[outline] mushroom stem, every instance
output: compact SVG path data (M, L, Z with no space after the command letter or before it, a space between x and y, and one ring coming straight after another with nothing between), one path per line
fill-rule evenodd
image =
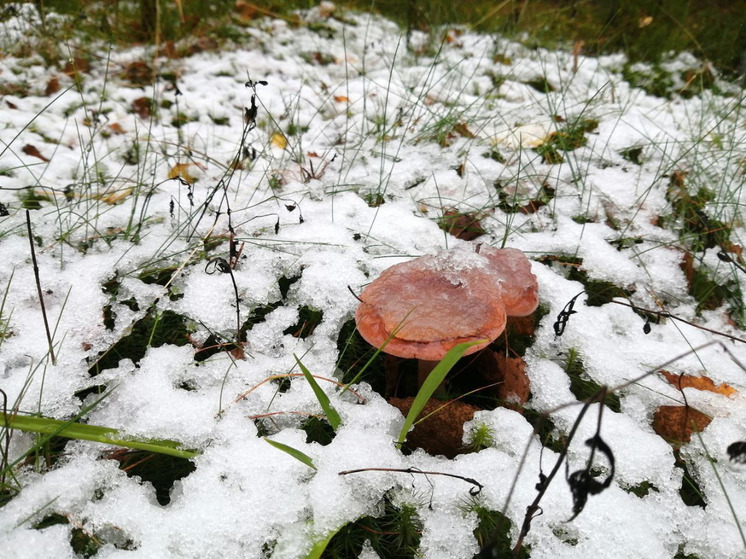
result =
M434 368L438 365L439 361L433 361L417 359L418 369L418 376L417 380L418 388L421 388L427 378ZM442 382L433 394L435 395L444 394L444 386Z

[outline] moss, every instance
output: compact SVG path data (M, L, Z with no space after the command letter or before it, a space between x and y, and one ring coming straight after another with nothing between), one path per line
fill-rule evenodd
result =
M557 453L562 452L566 443L566 437L558 431L551 418L531 408L524 408L523 413L524 418L531 424L538 436L541 443L544 447Z
M568 279L580 282L584 287L586 295L586 306L601 306L611 302L615 298L627 298L632 295L632 291L623 289L608 281L592 279L588 277L587 272L578 267L570 267L568 271Z
M189 122L196 119L189 118L191 117L183 113L179 112L171 119L171 125L177 128L181 128Z
M327 420L316 417L310 417L301 424L301 428L306 434L306 443L310 443L315 442L323 446L329 445L334 438L336 433Z
M642 164L641 158L643 151L643 147L632 147L621 150L619 153L626 160L631 162L638 166Z
M377 192L371 192L363 195L362 196L363 199L369 207L377 207L383 205L385 202L383 195Z
M459 507L463 515L475 513L478 519L478 524L473 533L482 551L479 557L506 557L513 556L510 534L513 525L510 519L498 511L489 509L478 496L472 496ZM528 557L528 550L523 548L516 557L523 558Z
M586 133L593 132L598 126L598 121L594 119L579 118L573 122L567 124L551 134L547 140L542 144L534 149L543 159L546 164L556 164L564 162L563 154L585 146L587 142Z
M622 70L622 74L625 80L632 86L642 89L650 95L665 98L669 98L673 88L673 79L671 75L665 71L657 64L647 67L641 67L637 65L626 64Z
M28 188L23 191L20 202L23 209L32 210L36 210L41 209L42 205L41 202L49 201L48 197L41 194L36 193L33 188Z
M624 486L623 490L636 496L642 498L646 496L651 492L659 493L659 489L653 484L648 481L644 481L636 485L625 487Z
M382 505L383 513L378 516L369 515L348 524L338 531L329 542L321 558L326 559L346 559L359 556L364 543L368 541L373 550L381 557L389 559L413 559L418 556L418 551L422 527L416 508L412 505L404 504L398 507L393 504L390 498L386 496ZM374 472L358 474L359 475L375 475Z
M143 451L119 449L110 454L109 457L118 461L122 470L126 472L128 477L137 477L143 482L149 482L154 486L156 499L160 505L165 506L171 502L170 492L175 481L182 479L196 470L194 463L187 459Z
M339 357L336 368L342 372L342 381L347 383L357 376L361 369L367 365L375 350L357 331L355 320L351 319L342 326L337 341L337 348L339 352ZM379 353L377 357L368 365L363 374L357 381L369 383L373 389L380 394L384 394L386 385L385 378L385 359L383 353Z
M304 339L310 336L323 319L323 311L306 306L302 306L299 310L299 319L297 323L287 328L282 333L286 335L289 334L297 338Z
M557 89L544 77L540 77L535 79L524 82L525 84L542 93L547 93L555 91Z
M98 375L103 370L117 367L121 359L130 359L136 364L144 357L149 347L159 347L166 344L181 346L189 344L187 322L183 316L169 310L158 312L152 307L145 316L133 324L130 333L120 339L105 352L100 353L98 358L89 368L88 373L92 376Z
M486 424L480 423L471 431L468 444L469 451L476 452L491 447L494 443L494 434L491 428Z
M601 386L589 377L586 372L582 361L578 353L574 348L570 348L567 353L564 369L571 381L570 390L579 401L584 401L600 392ZM621 412L621 403L618 395L613 393L607 393L604 403L610 410L619 413Z

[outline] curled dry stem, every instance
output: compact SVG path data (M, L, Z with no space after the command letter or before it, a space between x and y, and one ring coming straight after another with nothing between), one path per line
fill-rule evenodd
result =
M290 378L303 377L303 373L282 373L284 374L271 375L237 397L234 401L234 404L244 399L252 392L267 382L273 380L285 378ZM317 375L311 375L316 379L330 382L341 388L344 388L355 396L361 404L365 403L365 399L362 395L347 387L349 386L334 379Z

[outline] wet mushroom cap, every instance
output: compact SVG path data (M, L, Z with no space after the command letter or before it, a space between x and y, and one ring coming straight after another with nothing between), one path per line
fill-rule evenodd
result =
M504 330L506 319L505 305L502 301L502 290L485 265L486 259L473 252L461 251L449 251L436 255L423 257L389 267L373 282L364 289L360 296L362 302L355 315L359 333L372 345L379 348L394 333L383 351L396 356L437 362L453 347L460 343L484 339L489 341L467 349L467 354L483 349Z
M531 264L522 251L512 248L497 249L489 246L482 246L479 253L488 259L490 266L490 270L500 283L502 298L506 308L507 316L527 316L534 312L538 306L538 286L536 278L531 271Z

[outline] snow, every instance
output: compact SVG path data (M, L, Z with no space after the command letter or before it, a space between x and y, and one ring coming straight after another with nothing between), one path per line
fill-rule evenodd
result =
M746 148L742 93L721 82L722 97L707 91L690 99L653 97L622 80L624 56L580 57L577 74L569 52L526 48L503 39L466 32L441 45L415 31L410 51L395 24L361 13L337 19L316 8L304 14L331 31L264 18L253 21L242 43L182 59L156 59L158 69L176 75L180 97L167 81L135 88L118 73L129 62L154 59L146 48L111 49L109 65L95 61L79 92L73 87L53 100L42 93L52 74L67 88L73 80L36 60L14 59L11 47L32 29L36 11L24 3L19 16L3 22L0 74L7 84L29 85L29 95L4 95L0 133L0 200L10 215L0 217L0 293L8 292L0 316L0 385L11 407L68 420L97 398L75 396L91 386L106 385L112 393L85 415L87 423L117 428L125 436L174 440L199 451L193 472L174 484L169 505L158 504L152 484L126 475L96 442L71 441L55 466L42 472L26 464L15 471L22 491L0 509L0 558L75 557L69 542L74 527L97 536L103 544L95 557L266 557L303 557L316 540L363 516L379 514L383 497L415 506L423 526L420 552L426 558L471 558L478 550L475 514L462 511L470 486L459 479L382 471L340 475L340 471L362 468L409 468L465 476L482 482L481 503L511 519L513 544L542 472L547 475L559 455L541 446L526 418L512 409L481 410L465 428L464 442L476 425L488 425L494 438L491 447L450 460L416 451L407 457L394 446L404 417L364 382L353 387L365 403L320 381L343 421L330 445L306 442L299 414L321 414L320 404L303 378L282 393L267 378L298 371L294 355L314 374L339 380L337 336L357 307L355 294L392 265L457 246L467 255L472 245L443 233L436 221L448 207L483 213L481 244L519 248L531 258L544 315L525 357L532 393L529 408L549 414L556 427L567 434L581 411L562 366L570 350L576 351L593 381L620 389L621 414L604 408L601 435L616 457L615 479L574 518L563 466L547 491L525 541L534 557L672 557L680 550L703 557L745 557L737 522L746 520L746 470L728 461L726 447L746 437L746 336L723 307L697 310L681 265L685 241L658 221L673 212L666 192L673 171L686 171L692 195L702 185L716 191L708 216L728 223L734 245L743 245L743 164ZM235 341L236 318L276 304L247 334L244 359L221 352L196 363L193 345L151 347L138 363L127 357L91 378L90 365L150 310L185 316L192 343L203 343L211 335ZM681 448L681 456L703 492L707 508L686 506L679 495L682 475L672 448L651 429L655 408L683 401L681 393L656 374L628 384L661 366L676 373L703 374L738 391L731 396L685 388L687 403L714 418L705 430ZM644 319L623 303L589 307L581 294L561 338L552 326L567 302L584 289L554 257L578 257L587 276L633 291L628 303L675 314L643 332ZM593 117L599 125L561 164L549 165L533 149L562 127L562 123ZM49 359L20 198L28 187L48 199L30 213L46 311L53 333L57 364ZM568 451L569 471L584 469L600 409L591 405ZM171 123L177 107L159 107L160 118L144 122L129 109L133 100L143 96L173 102L192 120L177 130ZM257 150L226 180L253 92L257 100L257 128L248 134L245 148ZM297 449L313 459L315 470L264 442L252 418L277 411L269 438ZM742 284L743 272L719 259L717 246L703 253L703 264L718 281ZM323 320L306 339L283 333L297 323L302 306L323 311ZM499 194L520 206L532 200L545 182L555 197L534 213L506 213ZM242 252L231 274L208 273L210 258L227 258L231 233ZM192 163L193 187L167 178L176 163ZM140 276L167 267L178 269L169 289ZM14 431L9 458L23 455L34 438ZM70 521L38 530L33 525L54 512ZM673 71L700 63L684 54L666 67ZM541 93L524 82L545 78L556 91ZM640 166L622 157L622 150L641 147ZM656 488L641 498L627 491L646 482ZM117 316L107 329L103 308L110 303ZM224 239L215 249L202 244L207 234ZM103 284L117 278L118 293L103 292ZM280 130L289 142L284 150L272 136ZM139 163L124 156L139 144ZM279 279L296 279L283 295ZM378 557L368 543L359 557ZM34 146L49 162L34 156L23 146ZM497 149L504 163L483 156ZM247 80L268 82L246 89ZM62 191L73 184L71 201Z

